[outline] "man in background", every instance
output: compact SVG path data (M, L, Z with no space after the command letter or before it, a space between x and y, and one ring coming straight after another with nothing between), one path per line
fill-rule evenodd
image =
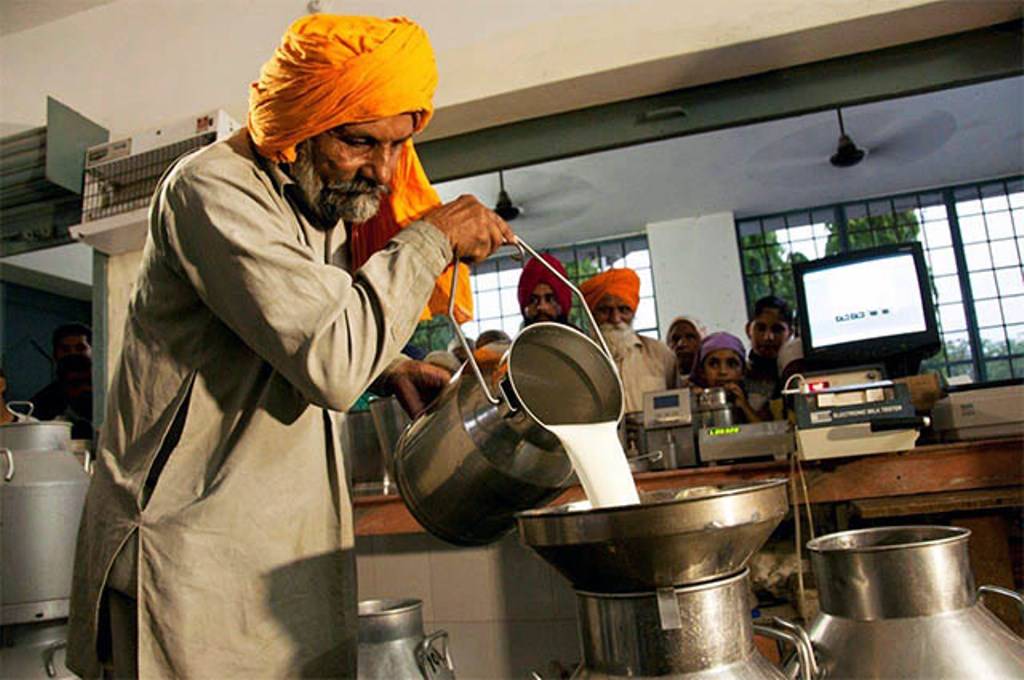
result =
M52 420L64 414L68 408L67 391L61 383L60 374L60 363L67 356L81 356L91 361L92 353L92 330L87 326L76 322L60 326L52 333L52 358L57 371L57 379L36 393L31 399L34 406L33 416L42 420Z
M523 327L543 321L568 324L572 305L572 294L570 289L536 258L531 258L523 268L518 285L518 299L523 317ZM541 257L568 279L565 267L555 256L545 253Z
M57 364L57 382L61 391L61 396L66 406L62 412L53 418L72 422L72 439L87 440L94 440L94 431L92 423L93 402L92 369L92 361L89 356L81 354L71 354L62 357Z
M675 354L663 343L636 333L632 326L639 302L640 282L638 275L630 268L608 270L584 282L580 288L619 369L624 391L625 411L629 413L643 410L643 393L674 388L678 385L678 370Z

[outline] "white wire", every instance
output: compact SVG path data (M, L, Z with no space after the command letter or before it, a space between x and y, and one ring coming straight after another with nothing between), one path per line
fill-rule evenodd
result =
M794 451L790 459L790 482L791 492L794 504L795 538L795 550L797 565L798 605L798 613L802 619L805 609L806 599L802 563L801 517L796 482L796 458L798 454Z
M781 394L785 395L800 394L801 390L800 388L790 389L791 382L795 379L799 379L801 383L805 383L806 379L801 373L795 373L789 377L784 384Z

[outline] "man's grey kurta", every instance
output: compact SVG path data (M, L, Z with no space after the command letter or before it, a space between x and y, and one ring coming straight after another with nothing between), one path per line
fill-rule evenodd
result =
M410 337L436 279L453 255L445 236L428 223L411 224L353 275L344 269L344 227L323 232L309 224L293 203L295 187L278 167L256 156L245 131L190 156L164 177L151 206L149 235L138 280L131 299L122 355L112 382L97 464L80 531L73 589L68 666L83 676L99 674L96 646L100 598L120 547L137 545L128 580L138 603L140 676L202 677L353 676L355 668L356 600L352 515L338 438L327 410L344 411L393 360Z

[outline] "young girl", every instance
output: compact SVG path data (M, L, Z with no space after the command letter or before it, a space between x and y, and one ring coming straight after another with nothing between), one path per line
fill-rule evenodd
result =
M750 423L762 422L766 417L751 407L742 383L746 368L745 349L741 340L734 335L724 332L716 332L705 337L701 343L696 363L690 377L691 384L697 388L723 387L729 394L731 401L741 410L746 421Z

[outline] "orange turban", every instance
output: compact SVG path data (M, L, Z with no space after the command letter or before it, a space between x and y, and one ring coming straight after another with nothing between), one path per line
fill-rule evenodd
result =
M315 14L298 19L289 28L272 58L262 67L259 80L250 86L248 127L258 153L275 162L292 162L296 159L295 144L344 124L361 123L408 113L418 113L415 133L423 129L433 114L432 98L437 84L437 71L432 48L424 30L409 19L398 17L389 19ZM423 171L411 139L406 142L392 179L389 205L383 206L377 219L353 226L349 244L352 267L357 268L390 240L399 230L442 202ZM449 266L436 283L425 316L446 311L452 271ZM462 267L455 315L461 322L473 317L468 268Z
M640 279L633 269L623 268L617 268L608 270L589 279L581 284L580 289L588 306L593 310L606 295L612 295L623 299L635 311L639 305Z

